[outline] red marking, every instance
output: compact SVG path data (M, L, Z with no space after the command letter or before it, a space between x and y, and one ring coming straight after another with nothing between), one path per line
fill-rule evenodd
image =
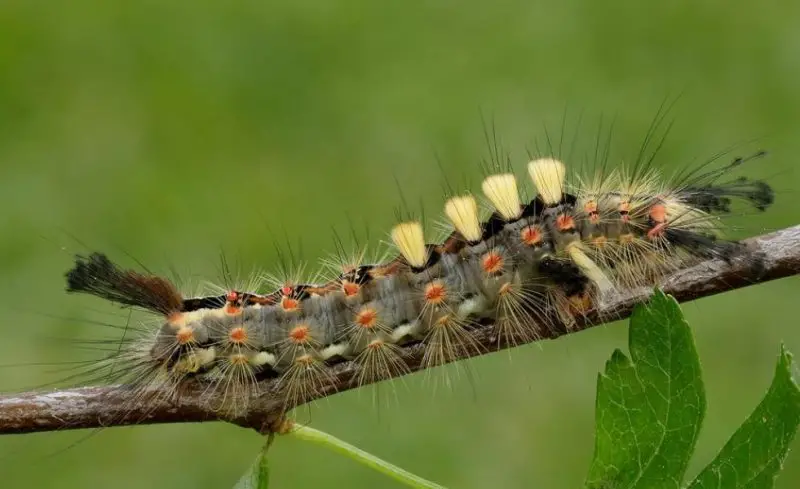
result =
M661 204L655 204L650 208L649 215L650 217L655 223L660 224L665 223L667 219L667 210L665 205Z
M621 213L621 219L623 223L628 223L630 220L630 215L625 211L627 213Z
M658 237L663 235L667 225L666 223L659 223L654 227L647 231L647 237L652 240Z
M498 252L490 251L483 256L482 263L482 267L486 273L490 274L494 274L502 271L504 263L504 259Z
M542 241L542 234L540 230L537 226L527 226L521 230L521 239L523 243L529 246L534 246L540 244Z
M360 290L360 285L350 281L342 281L342 291L344 292L345 296L350 297L354 296L358 294Z
M373 328L376 324L378 319L378 315L376 310L372 308L368 307L364 307L356 314L355 321L358 326L369 329Z
M396 274L401 270L403 265L403 261L399 260L394 260L388 264L384 266L377 266L371 269L369 273L371 277L376 278L381 278L389 276Z
M428 303L433 304L439 304L445 301L446 296L446 292L444 284L440 281L436 281L426 285L425 291L425 299Z
M272 295L264 297L252 295L249 295L248 302L252 304L265 305L273 305L276 303L276 299Z
M301 344L306 343L311 339L310 332L310 327L307 325L299 325L290 330L289 335L289 339L294 342Z
M294 292L294 288L290 286L286 285L281 288L281 291L282 295L286 296L290 295Z
M184 345L194 341L194 333L192 329L188 327L181 327L176 334L176 338L179 344Z
M239 293L236 291L232 290L226 293L226 301L230 303L234 303L239 301Z
M563 232L570 231L574 229L575 225L574 219L570 216L566 214L560 214L556 219L556 226L558 230Z
M234 304L226 304L225 309L225 313L229 315L236 315L240 313L241 313L242 308Z
M247 333L244 327L237 327L232 329L229 333L229 342L239 344L247 342L248 337Z
M284 295L281 299L281 306L285 311L290 312L297 311L299 308L299 300L291 298Z

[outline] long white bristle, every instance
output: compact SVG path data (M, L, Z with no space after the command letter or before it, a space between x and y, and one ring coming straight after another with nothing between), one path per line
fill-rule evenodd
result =
M491 202L503 218L507 221L518 219L522 212L516 181L514 174L499 174L487 177L482 184L482 189L485 195Z
M601 296L614 290L614 286L611 281L595 262L584 252L579 242L575 242L567 246L567 251L571 259L596 286L600 292Z
M459 233L470 242L480 241L482 234L478 213L476 200L471 195L454 197L448 200L445 204L445 213Z
M422 226L419 222L413 221L397 224L391 231L391 238L401 254L412 267L419 268L423 267L427 260L427 254Z
M557 204L561 200L563 193L565 178L565 166L561 161L550 158L544 158L531 161L528 165L528 168L531 178L540 198L544 204L549 205Z

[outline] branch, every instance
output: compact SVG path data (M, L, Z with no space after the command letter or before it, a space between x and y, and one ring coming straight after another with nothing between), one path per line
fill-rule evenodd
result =
M271 430L281 419L284 405L274 378L263 382L259 387L260 396L251 400L246 416L232 418L223 416L211 409L206 386L191 382L182 387L179 398L168 399L165 391L154 391L146 398L141 393L125 386L86 387L48 392L34 392L0 396L0 434L9 434L143 424L214 421L223 420L263 432ZM767 281L800 274L800 225L743 241L748 251L729 263L719 259L709 259L669 277L663 282L664 290L684 302ZM574 326L549 333L545 339L551 339L607 322L628 317L635 305L647 299L651 291L648 287L624 292L608 300ZM331 367L334 383L315 393L310 401L356 387L352 381L357 368L351 361ZM498 343L491 335L491 326L481 326L470 332L487 353L509 347ZM414 344L404 348L410 371L419 371L423 353L423 344Z

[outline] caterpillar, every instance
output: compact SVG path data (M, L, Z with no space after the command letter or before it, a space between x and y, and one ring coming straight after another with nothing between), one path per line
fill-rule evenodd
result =
M452 230L440 243L427 242L421 220L402 220L388 232L396 252L396 258L369 264L359 252L351 260L336 260L325 279L304 281L301 276L257 277L249 287L231 288L218 294L184 297L172 281L149 273L122 268L101 252L76 256L74 266L66 274L68 292L89 294L123 306L143 309L159 317L159 326L141 330L140 337L123 340L114 353L92 366L92 372L108 370L106 377L142 391L177 392L186 380L205 384L217 411L235 414L246 413L249 400L258 395L259 381L274 377L286 412L334 386L331 369L342 361L356 364L355 385L371 384L409 372L405 347L419 343L423 349L422 368L426 369L485 352L469 333L478 326L491 328L491 341L510 346L531 342L569 328L617 291L657 284L664 275L707 257L729 259L742 251L738 243L724 239L720 216L731 213L732 200L743 200L762 212L775 200L772 188L763 180L727 176L747 161L764 155L760 152L713 170L704 165L666 179L645 161L608 172L596 171L569 176L566 163L550 155L531 157L526 170L535 195L525 202L518 177L501 164L494 165L480 184L480 192L451 195L444 204L444 215ZM275 290L262 291L261 283L271 283Z

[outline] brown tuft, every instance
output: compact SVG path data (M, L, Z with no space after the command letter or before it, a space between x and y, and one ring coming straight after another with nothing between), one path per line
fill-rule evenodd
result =
M67 274L67 292L84 292L120 304L142 308L168 316L182 310L183 299L173 284L164 278L151 275L145 275L132 270L123 270L108 259L106 255L99 253L93 253L87 258L77 255L74 267Z

